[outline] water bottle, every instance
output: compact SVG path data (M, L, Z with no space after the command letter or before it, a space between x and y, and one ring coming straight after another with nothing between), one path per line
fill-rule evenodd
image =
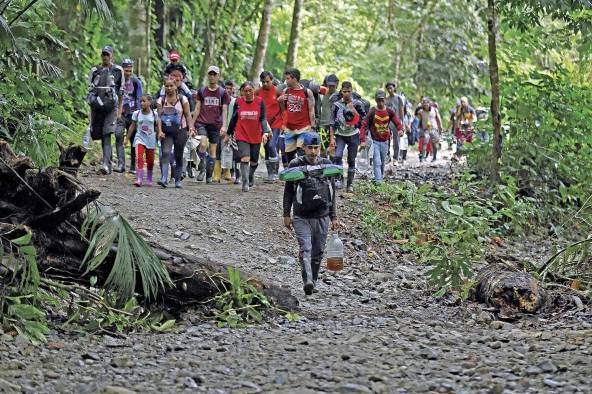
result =
M327 270L336 272L343 269L344 251L343 243L339 237L337 233L334 233L329 240L327 246Z

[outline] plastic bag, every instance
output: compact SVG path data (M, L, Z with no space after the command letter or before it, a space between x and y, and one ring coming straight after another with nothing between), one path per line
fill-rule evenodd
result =
M224 144L221 154L221 165L222 169L228 169L232 168L233 156L233 150L230 144Z

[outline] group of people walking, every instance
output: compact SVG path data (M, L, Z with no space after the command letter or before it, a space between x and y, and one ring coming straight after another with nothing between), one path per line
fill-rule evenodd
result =
M412 115L409 102L396 91L396 83L390 82L374 94L375 105L371 105L353 90L352 82L339 80L334 74L328 75L320 86L309 80L302 80L299 69L291 68L284 72L282 81L276 80L270 71L260 73L259 88L252 80L242 83L237 92L233 81L220 82L220 69L212 64L207 70L207 85L195 91L187 79L187 70L176 51L170 51L162 88L153 96L145 93L141 81L133 73L133 60L125 59L120 66L113 63L113 50L108 45L101 50L102 63L91 70L89 78L90 88L87 100L91 108L86 139L100 140L103 152L99 173L124 172L126 168L124 145L126 138L131 144L129 171L136 175L134 186L153 185L155 153L159 148L160 177L156 182L165 189L173 179L175 188L182 188L184 176L208 183L221 182L221 178L241 185L245 193L253 187L263 144L268 181L278 180L280 160L285 171L298 170L303 177L285 182L283 211L284 225L295 230L300 246L300 257L305 294L314 292L329 226L336 228L335 189L344 188L353 193L357 153L362 150L372 162L375 183L383 182L385 166L389 160L405 160L407 146L419 140L421 162L430 154L436 159L442 124L437 104L425 97ZM455 124L464 127L474 112L464 97L454 114ZM112 169L112 134L115 134L117 165ZM330 165L341 170L329 174L325 171ZM344 159L347 163L346 175L342 169Z

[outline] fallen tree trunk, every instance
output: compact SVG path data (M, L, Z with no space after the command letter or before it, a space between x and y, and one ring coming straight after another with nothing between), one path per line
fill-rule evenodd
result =
M34 169L31 161L27 158L15 155L7 142L0 140L0 194L0 236L13 240L26 233L25 224L32 234L31 242L37 252L37 262L41 275L51 279L88 285L91 276L96 276L98 285L106 283L117 254L117 245L106 256L106 264L102 264L94 271L85 274L82 263L89 245L86 235L80 233L86 215L83 209L99 197L100 191L87 189L76 179L75 174L86 152L78 146L61 147L60 163L65 168ZM228 274L226 265L169 250L152 242L150 246L166 269L174 285L163 290L156 301L180 309L208 299L216 294ZM245 273L240 274L245 279L250 279L257 289L267 296L272 304L284 310L294 310L298 308L298 301L288 290L262 281ZM139 282L135 290L141 294L142 288Z
M516 312L531 313L535 313L544 305L546 298L546 292L541 286L538 280L529 273L512 269L506 265L500 264L490 264L479 273L476 278L476 284L474 293L475 299L497 309L501 317L511 318Z

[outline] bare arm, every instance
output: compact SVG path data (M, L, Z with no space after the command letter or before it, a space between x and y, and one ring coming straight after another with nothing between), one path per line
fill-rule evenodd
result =
M222 109L222 119L226 119L227 117L228 110L228 106L227 104L223 104ZM223 135L225 134L227 130L225 125L223 124L220 130L220 134Z
M187 125L190 133L193 134L194 127L193 125L192 118L190 110L189 102L188 100L184 100L182 104L183 110L184 115L187 122Z
M200 101L198 97L198 99L196 102L196 103L193 115L193 119L197 120L199 116L201 108L201 99Z

